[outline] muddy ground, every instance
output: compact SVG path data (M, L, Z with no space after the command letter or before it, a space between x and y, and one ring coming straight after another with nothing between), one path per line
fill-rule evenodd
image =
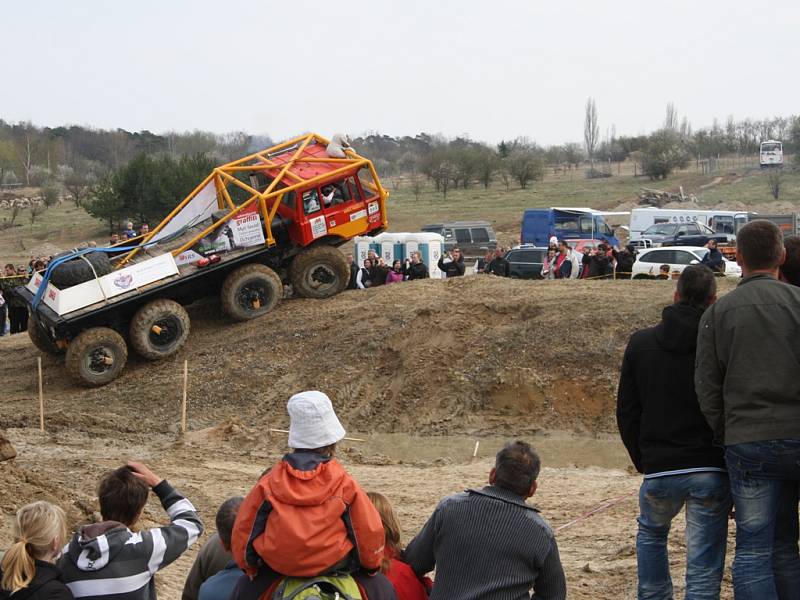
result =
M312 387L328 392L347 429L369 440L343 446L340 457L365 488L383 492L395 503L407 540L421 527L441 496L485 482L493 453L505 438L526 438L539 448L545 465L534 502L556 528L615 498L615 506L559 531L558 540L572 598L635 598L635 528L637 478L615 434L614 403L618 365L629 333L655 322L674 291L671 282L524 282L485 277L468 277L449 281L423 281L342 294L328 301L287 300L269 315L251 323L235 324L221 318L218 303L207 301L191 308L192 332L186 348L177 358L154 364L132 357L121 378L102 389L78 389L66 376L59 357L43 357L46 433L38 432L36 352L25 336L0 338L0 379L3 383L0 427L17 447L19 458L0 465L0 548L10 543L9 515L22 504L44 497L67 508L72 525L94 518L94 485L102 473L130 457L143 459L182 490L198 506L211 530L215 509L227 496L246 493L261 471L285 451L285 436L267 430L286 427L285 400L294 392ZM195 550L159 575L160 597L177 600ZM189 360L189 432L179 434L182 360ZM677 574L685 552L678 534L670 544ZM161 509L151 501L143 524L150 527L164 518ZM481 442L477 458L472 458L476 440ZM732 597L726 580L724 597ZM675 591L683 589L678 575Z

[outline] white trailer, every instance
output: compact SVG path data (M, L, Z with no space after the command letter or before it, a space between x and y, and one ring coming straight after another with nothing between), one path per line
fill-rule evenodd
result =
M641 238L644 231L652 225L666 223L699 223L707 226L712 229L715 233L726 234L734 238L739 229L748 222L750 213L738 211L712 210L663 209L654 207L632 209L630 223L630 241L636 240Z
M768 140L761 143L759 156L760 160L760 166L762 169L766 168L779 167L783 167L783 155L782 142L775 140Z

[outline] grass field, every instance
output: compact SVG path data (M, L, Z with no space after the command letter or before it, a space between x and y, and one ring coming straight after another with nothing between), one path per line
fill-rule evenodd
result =
M654 182L644 177L635 177L630 173L603 179L585 179L582 170L568 174L548 175L543 182L534 183L524 190L513 187L508 192L500 182L494 183L488 190L478 185L468 189L449 190L445 201L432 187L427 187L417 200L409 183L401 179L399 188L395 188L391 179L383 183L390 189L389 212L392 231L414 231L422 224L450 220L488 220L492 222L503 243L509 243L518 233L523 211L527 208L559 206L580 206L611 210L621 204L634 202L641 188L645 187L677 192L682 186L685 194L694 194L701 205L715 206L728 203L734 210L772 202L765 174L756 167L745 166L740 168L720 169L709 175L700 174L691 169L675 174L665 181ZM782 173L783 183L780 200L800 207L800 172L786 168Z
M49 254L53 248L66 249L73 247L83 241L92 240L102 243L107 242L107 226L100 221L90 216L84 209L76 207L71 201L64 201L40 213L32 225L30 221L30 209L20 210L13 227L0 229L0 262L4 265L9 262L21 265L26 264L32 254ZM0 210L0 223L11 221L11 210Z
M767 175L749 162L732 159L711 174L700 174L694 164L664 181L652 182L644 177L634 177L632 164L626 163L612 169L614 176L602 179L586 179L582 169L569 172L546 173L544 181L531 183L524 191L513 185L508 192L503 183L497 181L486 190L479 184L467 189L448 190L446 200L428 184L417 199L407 178L385 178L382 183L390 191L389 206L390 227L392 231L416 231L424 224L448 220L487 220L493 223L501 243L510 244L517 238L522 214L525 208L559 206L584 206L610 210L624 203L633 203L642 186L677 192L682 186L685 194L694 194L701 205L729 207L735 210L773 202L766 180ZM0 230L0 262L23 263L44 244L65 250L87 240L106 241L108 228L71 202L65 201L38 216L35 224L30 225L30 210L23 210L18 216L14 227ZM781 212L800 209L800 170L787 168L782 171L783 185L780 196ZM0 210L0 223L11 218L11 210ZM614 222L625 222L624 217Z

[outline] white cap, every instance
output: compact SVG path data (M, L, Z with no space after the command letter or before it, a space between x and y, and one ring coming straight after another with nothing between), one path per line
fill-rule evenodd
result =
M333 409L331 401L326 394L318 391L304 391L292 396L287 403L287 408L290 418L290 424L288 444L291 448L300 449L310 449L321 448L339 442L345 435L345 430L338 419Z
M556 236L551 236L549 239L549 245L558 245L558 240Z

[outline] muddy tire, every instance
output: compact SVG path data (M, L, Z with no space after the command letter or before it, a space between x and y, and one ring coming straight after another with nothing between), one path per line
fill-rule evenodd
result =
M96 327L84 331L71 341L66 352L65 367L70 376L83 385L91 387L102 386L116 379L121 373L126 363L128 353L126 343L120 334L110 328Z
M283 295L283 285L279 276L270 268L261 264L249 264L238 268L229 274L223 284L221 292L221 302L223 311L231 318L237 321L246 321L263 315L271 311L278 303Z
M108 256L105 252L92 252L84 255L73 260L68 261L54 268L50 277L50 282L59 289L64 289L95 279L95 272L98 278L112 272L113 268ZM87 259L90 264L87 264Z
M342 291L347 287L350 277L350 266L342 253L336 247L321 245L304 250L294 258L289 268L289 277L295 293L305 298L325 298L330 297Z
M29 315L27 331L30 339L36 348L45 353L55 355L61 354L65 351L58 347L54 341L49 337L37 320L33 315Z
M186 310L177 302L167 299L160 299L148 303L137 311L130 324L129 335L131 346L139 355L148 360L158 360L169 357L177 353L184 346L190 331L190 321Z

